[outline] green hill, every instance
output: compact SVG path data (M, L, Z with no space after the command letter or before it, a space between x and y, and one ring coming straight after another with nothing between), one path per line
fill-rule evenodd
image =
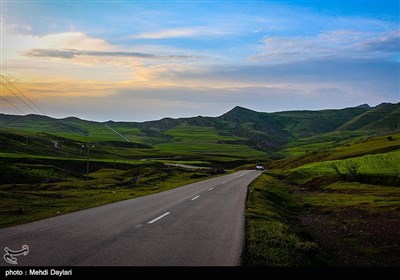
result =
M74 145L87 142L118 148L127 140L133 143L131 148L140 146L152 149L154 154L171 153L177 155L188 154L197 155L202 154L239 157L240 158L268 157L283 149L283 154L312 150L318 146L322 148L326 145L333 147L339 144L353 135L358 135L362 136L390 132L399 130L400 103L396 104L383 104L373 108L366 105L350 108L331 110L307 111L291 111L271 113L258 112L237 106L228 112L218 117L203 117L181 118L177 119L167 118L155 121L141 122L97 122L84 120L74 117L59 119L36 115L29 115L23 116L0 114L0 120L2 139L8 139L12 133L26 134L33 133L32 139L37 138L38 150L43 151L43 141L47 141L47 147L58 137L60 142L75 141ZM2 149L8 152L34 150L35 148L17 148L13 145L5 144L8 140L3 140ZM47 140L40 139L44 134ZM350 133L344 131L355 131Z
M400 127L399 117L400 111L400 103L394 104L386 104L384 103L374 108L370 109L348 121L337 129L341 131L348 130L372 130L387 131L398 130Z
M380 119L365 126L363 129L372 130L386 130L387 132L394 131L400 131L400 106L397 106L397 109L396 109L390 113L384 116Z
M294 111L274 113L274 116L283 120L284 129L297 136L309 136L333 131L350 120L368 111L368 109L356 107L358 108L348 108L337 110L304 111Z

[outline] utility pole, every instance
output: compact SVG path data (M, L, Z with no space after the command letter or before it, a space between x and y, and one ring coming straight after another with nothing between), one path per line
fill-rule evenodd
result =
M89 171L89 160L90 162L89 155L89 146L87 146L87 168L86 177L86 181L90 180L89 179L89 175L88 177Z
M82 148L86 148L87 150L87 160L86 177L86 181L90 180L89 179L89 174L88 176L90 167L89 165L90 161L89 155L90 157L90 148L94 148L94 146L93 145L85 144L87 145L82 145Z

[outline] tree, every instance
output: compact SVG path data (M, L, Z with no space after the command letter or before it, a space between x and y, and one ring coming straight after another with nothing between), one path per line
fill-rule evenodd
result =
M335 171L339 176L342 179L352 180L356 179L359 174L359 171L360 167L358 163L353 161L344 161L342 165L345 172L343 173L341 172L339 167L337 163L333 163L330 165Z
M344 163L344 167L346 171L346 174L349 179L353 180L357 177L359 173L359 169L360 167L358 163L353 161L348 161Z
M345 175L341 173L337 164L336 163L332 163L330 166L332 167L339 177L343 177Z

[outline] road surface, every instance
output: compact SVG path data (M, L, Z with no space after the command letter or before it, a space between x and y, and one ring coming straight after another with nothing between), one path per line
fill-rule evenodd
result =
M261 172L247 170L195 183L160 193L93 208L18 226L0 229L0 249L3 253L5 247L14 250L20 250L24 244L29 245L29 253L25 256L17 256L18 265L45 266L232 266L239 265L244 242L244 216L247 187ZM2 257L0 265L8 265Z
M117 131L112 128L106 124L104 124L105 126L119 136L127 142L131 142L131 141Z
M208 170L213 168L210 167L204 167L191 165L183 164L168 163L164 163L165 165L170 166L174 166L188 169L195 170Z

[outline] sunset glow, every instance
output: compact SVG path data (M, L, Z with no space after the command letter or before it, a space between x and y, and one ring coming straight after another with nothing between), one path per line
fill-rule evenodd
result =
M119 120L140 121L165 117L178 117L202 115L216 116L237 105L260 111L337 108L368 103L374 105L384 102L396 102L400 101L399 90L400 60L399 1L350 1L309 1L305 2L253 1L238 2L230 1L158 1L1 1L1 43L1 72L19 89L44 108L49 115L55 117L75 116L95 120ZM0 112L14 114L20 113L2 100ZM9 91L2 86L2 96L24 108Z

